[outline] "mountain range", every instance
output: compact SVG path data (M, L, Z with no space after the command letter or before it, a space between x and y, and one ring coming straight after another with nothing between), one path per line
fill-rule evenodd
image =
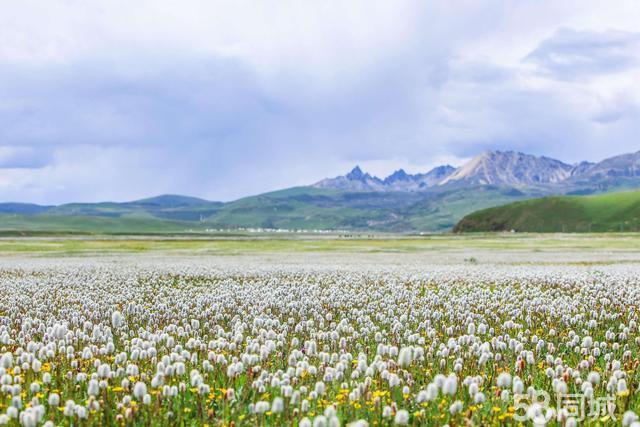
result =
M127 233L173 233L222 229L252 228L324 230L370 230L400 232L431 232L451 229L462 217L474 211L520 200L550 195L579 195L604 193L627 189L640 188L640 152L620 155L596 163L584 162L568 164L558 160L511 151L486 151L457 168L445 164L423 173L410 174L401 169L384 178L375 177L357 167L345 175L321 180L315 184L272 192L224 203L177 195L165 195L131 202L75 203L52 206L18 203L0 203L0 231Z
M325 179L313 185L317 188L330 188L353 191L427 191L434 187L443 187L449 185L465 186L482 185L505 186L528 189L534 188L553 192L570 190L595 191L617 186L640 178L640 152L616 156L597 163L583 162L572 165L544 156L540 157L513 151L485 151L457 169L449 165L439 166L425 173L408 174L402 169L396 171L388 177L381 179L364 172L357 166L348 174L334 178Z

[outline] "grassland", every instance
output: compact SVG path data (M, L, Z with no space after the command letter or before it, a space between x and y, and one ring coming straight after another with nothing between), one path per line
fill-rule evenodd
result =
M456 226L454 231L461 232L477 232L513 230L527 232L593 232L640 231L640 191L630 191L590 196L570 196L548 197L517 202L506 205L478 211L464 217Z
M531 251L552 251L556 250L571 251L633 251L640 248L640 239L635 233L603 233L586 235L488 233L484 234L464 235L444 234L425 236L374 235L369 237L347 238L335 235L323 237L287 235L283 236L265 235L232 236L212 238L174 238L147 236L58 237L0 238L0 254L70 255L121 253L167 253L197 255L232 255L274 253L346 253L415 254L448 251L490 250Z

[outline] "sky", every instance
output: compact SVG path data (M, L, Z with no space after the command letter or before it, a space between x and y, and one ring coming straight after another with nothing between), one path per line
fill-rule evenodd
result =
M441 164L460 165L485 149L512 150L553 157L567 162L592 161L640 149L640 5L639 1L541 0L496 1L262 0L136 0L87 1L83 0L0 0L0 200L55 204L76 201L124 201L161 194L183 194L224 201L344 174L356 165L381 177L401 167L413 174Z

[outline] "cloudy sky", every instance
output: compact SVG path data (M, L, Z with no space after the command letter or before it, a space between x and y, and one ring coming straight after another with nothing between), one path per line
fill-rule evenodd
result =
M402 167L409 172L418 172L443 163L458 165L484 149L512 149L571 161L594 160L640 149L640 5L639 1L537 0L500 1L254 0L207 1L132 0L0 0L0 201L49 202L127 200L164 193L177 193L222 200L310 182L344 173L356 164L380 176Z

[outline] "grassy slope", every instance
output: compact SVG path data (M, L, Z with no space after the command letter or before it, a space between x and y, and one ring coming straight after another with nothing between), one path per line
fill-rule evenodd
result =
M423 230L449 230L465 215L474 210L506 204L527 197L512 190L492 187L478 187L474 188L454 191L437 194L414 206L408 211L408 221L412 229Z
M255 227L297 229L364 229L368 227L368 221L382 220L390 214L391 210L402 207L408 207L420 199L421 195L402 193L347 193L336 190L299 187L245 198L227 204L207 221L221 227Z
M519 231L542 232L635 231L640 228L640 191L630 191L591 196L570 196L548 197L523 201L475 212L464 217L456 226L454 231L465 232L515 230Z
M419 231L441 231L449 229L466 214L479 207L493 206L521 199L524 195L503 189L488 187L424 193L377 193L355 192L348 193L335 190L300 187L242 199L225 205L207 221L218 227L232 227L236 226L296 229L369 229L394 232Z

